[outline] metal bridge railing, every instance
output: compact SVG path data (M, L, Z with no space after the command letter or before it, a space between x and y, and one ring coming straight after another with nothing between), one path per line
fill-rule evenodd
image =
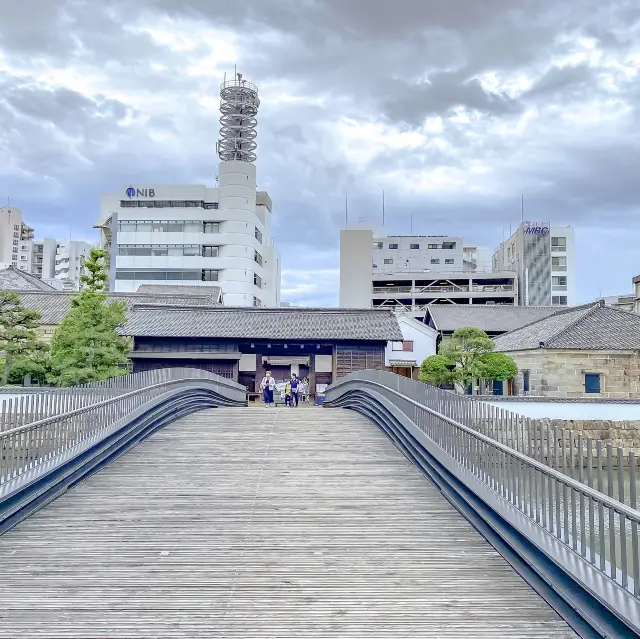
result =
M393 374L377 371L362 371L343 378L326 389L325 406L351 408L370 416L385 412L381 407L385 399L393 408L385 413L387 421L396 411L404 414L450 461L457 477L472 476L493 495L511 506L591 568L613 582L636 599L640 596L640 560L638 536L640 513L636 508L636 458L631 452L626 466L620 449L614 457L611 445L583 438L577 438L578 445L569 447L566 431L537 429L533 421L494 407ZM619 499L614 498L614 487L617 483ZM626 491L631 505L623 503Z
M100 438L100 434L138 410L150 405L165 395L191 389L205 389L211 398L211 405L244 405L246 401L246 389L237 383L206 371L195 369L173 368L136 373L105 381L66 388L34 389L8 400L2 401L0 413L0 487L62 454L91 440Z

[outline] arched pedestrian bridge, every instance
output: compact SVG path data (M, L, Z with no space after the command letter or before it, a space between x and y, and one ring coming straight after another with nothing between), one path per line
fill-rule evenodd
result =
M242 386L202 371L176 369L135 374L106 383L22 396L6 405L1 418L0 506L0 627L3 637L22 638L370 637L630 637L639 634L638 521L634 494L622 495L613 490L618 474L607 446L547 429L502 411L386 373L367 371L344 378L329 389L325 408L247 408Z

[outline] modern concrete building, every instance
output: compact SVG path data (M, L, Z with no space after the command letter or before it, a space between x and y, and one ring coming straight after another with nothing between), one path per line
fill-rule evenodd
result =
M496 249L492 261L494 271L516 271L519 288L519 304L525 306L572 306L576 304L575 261L575 241L573 228L569 226L552 226L550 222L536 222L524 221L510 238Z
M32 258L34 230L24 223L21 209L11 206L0 207L0 263L17 268L22 271L30 272Z
M403 307L415 317L423 319L427 308L433 304L500 304L513 305L519 303L516 272L491 272L486 249L474 246L466 246L460 237L440 236L382 237L373 230L364 228L351 228L340 231L340 306L346 308L381 307Z
M193 286L216 286L222 289L225 304L237 306L280 306L280 259L271 234L272 201L265 191L257 191L255 159L256 115L259 104L257 88L239 77L225 81L221 88L221 127L218 148L220 162L217 186L191 185L131 184L122 186L117 194L102 196L100 227L103 247L110 252L110 291L136 291L140 285L164 283Z

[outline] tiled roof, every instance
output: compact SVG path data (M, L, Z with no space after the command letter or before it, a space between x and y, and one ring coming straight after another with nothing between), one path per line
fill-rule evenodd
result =
M499 305L472 305L466 304L454 305L434 304L428 308L427 313L432 319L436 330L443 332L450 332L459 328L474 327L490 333L501 333L511 331L531 322L547 317L558 311L558 307L542 307Z
M41 314L39 323L45 325L56 325L60 323L71 307L71 298L75 293L57 291L53 289L49 291L17 291L22 305ZM129 309L135 304L148 304L188 306L211 306L215 303L213 298L206 292L200 296L184 295L148 295L136 293L107 293L108 301L124 301Z
M539 349L613 350L640 350L640 315L605 306L597 303L567 309L501 336L495 339L496 350L506 352Z
M57 290L43 282L39 279L12 266L0 270L0 290L9 291L54 291Z
M400 341L404 338L392 310L305 308L265 308L243 307L175 308L135 305L120 333L127 336L190 337L210 337L244 339L303 340L351 340L374 341Z
M213 285L204 284L200 286L187 285L183 286L179 285L164 285L160 284L156 285L144 284L138 287L136 292L140 294L165 295L209 295L214 298L214 302L220 301L221 295L221 288L217 286Z

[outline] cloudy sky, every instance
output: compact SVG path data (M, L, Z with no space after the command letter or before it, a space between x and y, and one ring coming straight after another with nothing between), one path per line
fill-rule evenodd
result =
M525 218L575 226L580 301L631 290L631 277L640 273L640 179L640 4L633 0L214 0L0 0L0 198L22 208L39 236L96 240L92 226L99 216L99 196L131 182L215 184L219 83L235 66L260 87L258 187L269 191L274 203L275 235L283 257L283 299L305 304L337 304L339 228L344 224L344 199L348 189L350 222L379 224L382 190L386 193L387 232L408 235L412 216L414 234L459 234L468 242L495 247L520 218L520 193L525 193Z

